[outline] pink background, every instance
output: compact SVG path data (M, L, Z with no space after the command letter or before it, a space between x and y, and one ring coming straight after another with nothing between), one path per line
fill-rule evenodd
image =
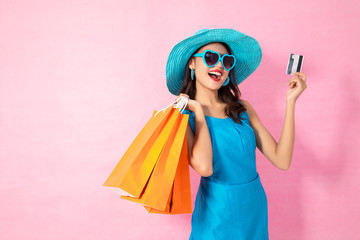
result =
M191 229L191 214L173 215L149 214L143 207L122 199L113 192L101 186L128 147L155 110L159 110L172 102L175 97L169 93L165 83L165 66L168 55L176 43L203 28L234 28L257 39L263 49L263 59L258 69L239 86L243 97L252 104L266 127L278 142L283 127L287 82L291 76L285 74L289 53L304 54L303 72L307 74L307 87L296 103L296 139L291 168L287 171L278 170L257 149L257 166L268 198L270 239L357 239L360 234L358 223L360 218L359 195L360 165L358 136L360 117L359 77L354 69L359 69L359 1L189 1L59 1L0 1L0 224L1 239L181 239L188 239ZM190 167L193 202L194 203L200 176Z

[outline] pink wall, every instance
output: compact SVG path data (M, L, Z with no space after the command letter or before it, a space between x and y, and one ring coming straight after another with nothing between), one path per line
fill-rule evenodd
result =
M116 194L101 186L122 155L154 111L169 105L174 99L165 86L165 64L171 49L177 42L203 28L234 28L257 39L263 50L263 59L258 69L239 86L243 97L253 105L264 124L278 141L283 124L288 75L284 74L290 52L305 55L302 71L307 74L307 88L296 103L296 139L291 168L287 171L278 170L257 149L257 166L268 198L270 239L356 239L360 234L358 223L360 213L359 202L360 162L358 137L359 127L359 83L357 75L359 52L359 1L217 1L78 1L13 1L0 2L0 207L0 227L1 239L174 239L188 239L191 228L191 214L173 215L150 214L137 204L119 198ZM191 168L192 194L194 203L200 176Z

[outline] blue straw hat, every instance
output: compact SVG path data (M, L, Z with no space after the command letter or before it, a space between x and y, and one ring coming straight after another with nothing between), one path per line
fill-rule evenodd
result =
M175 95L178 96L182 87L187 63L189 59L199 47L201 47L212 42L224 42L229 46L233 54L236 58L236 62L234 68L229 71L235 71L236 84L239 84L243 81L256 70L260 63L262 58L262 51L259 44L255 39L236 30L228 28L222 28L218 29L204 29L197 31L194 35L187 38L176 44L171 51L168 58L166 66L166 78L167 86L170 92Z

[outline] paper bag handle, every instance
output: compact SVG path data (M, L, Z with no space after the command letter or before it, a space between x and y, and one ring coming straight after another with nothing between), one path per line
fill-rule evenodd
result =
M155 115L156 116L160 111L164 111L169 107L174 104L173 108L179 108L179 111L185 109L187 105L189 100L188 99L186 96L181 96L178 98L173 102L166 107L158 111Z

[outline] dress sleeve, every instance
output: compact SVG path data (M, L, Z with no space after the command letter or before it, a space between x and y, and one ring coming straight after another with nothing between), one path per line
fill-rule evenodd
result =
M195 136L195 114L191 111L184 109L182 112L182 114L188 114L189 116L189 118L188 123L189 123L192 130Z

